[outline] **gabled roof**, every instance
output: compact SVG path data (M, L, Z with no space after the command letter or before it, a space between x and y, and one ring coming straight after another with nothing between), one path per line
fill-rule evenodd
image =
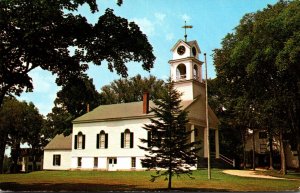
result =
M171 51L174 51L178 46L178 45L182 43L183 44L190 48L192 48L194 45L195 47L200 54L201 52L200 48L196 40L191 41L187 42L184 42L186 41L179 39L181 40L178 40L176 44L172 47Z
M194 41L190 41L186 43L191 47L195 46L195 48L196 48L198 53L202 53L201 52L200 48L196 40L192 40Z
M71 150L72 148L72 135L70 134L69 136L65 136L62 134L58 135L56 135L47 145L44 149L45 150Z
M205 96L201 95L194 99L193 103L186 108L186 109L189 113L188 116L190 121L203 126L204 128L206 125L206 112L205 105L206 107L205 100ZM217 128L219 123L219 121L217 117L211 108L208 105L209 124L210 128Z
M176 44L171 48L171 51L173 51L177 48L180 43L184 44L185 45L190 48L190 45L186 42L180 39L181 40L178 40Z
M74 124L78 123L89 122L97 122L110 121L124 119L138 119L152 117L155 115L151 112L148 114L143 114L143 102L141 101L139 102L123 103L119 104L105 105L101 105L94 109L94 110L79 117L74 120L73 121ZM184 109L190 105L193 101L194 100L189 100L191 101L182 101L181 105L182 105L183 110ZM149 101L149 105L150 109L156 106L153 102L154 101Z

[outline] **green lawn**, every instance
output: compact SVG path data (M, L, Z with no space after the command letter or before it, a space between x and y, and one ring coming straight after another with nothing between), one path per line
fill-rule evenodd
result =
M83 171L40 171L24 174L4 174L0 175L0 190L29 191L108 191L113 190L117 191L138 190L144 190L148 191L155 190L166 190L167 182L162 179L155 182L149 182L151 172L127 172ZM300 183L300 179L294 180L275 180L252 178L246 178L228 175L221 172L223 170L213 169L212 172L212 180L207 180L207 170L200 170L193 172L194 180L184 176L177 178L175 176L173 183L173 188L177 190L188 191L299 191Z

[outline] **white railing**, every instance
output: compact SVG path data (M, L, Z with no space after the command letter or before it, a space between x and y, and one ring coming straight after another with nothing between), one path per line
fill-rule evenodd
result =
M220 159L230 165L234 167L235 167L235 159L232 159L232 160L229 158L221 154L219 154Z

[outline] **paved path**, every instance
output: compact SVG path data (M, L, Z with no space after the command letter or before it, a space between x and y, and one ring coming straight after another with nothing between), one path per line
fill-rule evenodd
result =
M285 179L287 178L272 177L274 176L265 175L255 174L255 171L245 170L225 170L222 172L228 174L233 175L245 177L259 178L274 179Z

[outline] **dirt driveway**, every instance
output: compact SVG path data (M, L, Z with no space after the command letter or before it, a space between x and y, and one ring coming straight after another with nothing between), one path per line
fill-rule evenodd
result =
M272 179L285 179L287 178L282 178L276 177L265 175L256 174L255 171L245 170L224 170L223 173L224 173L232 175L240 176L245 177L259 178Z

